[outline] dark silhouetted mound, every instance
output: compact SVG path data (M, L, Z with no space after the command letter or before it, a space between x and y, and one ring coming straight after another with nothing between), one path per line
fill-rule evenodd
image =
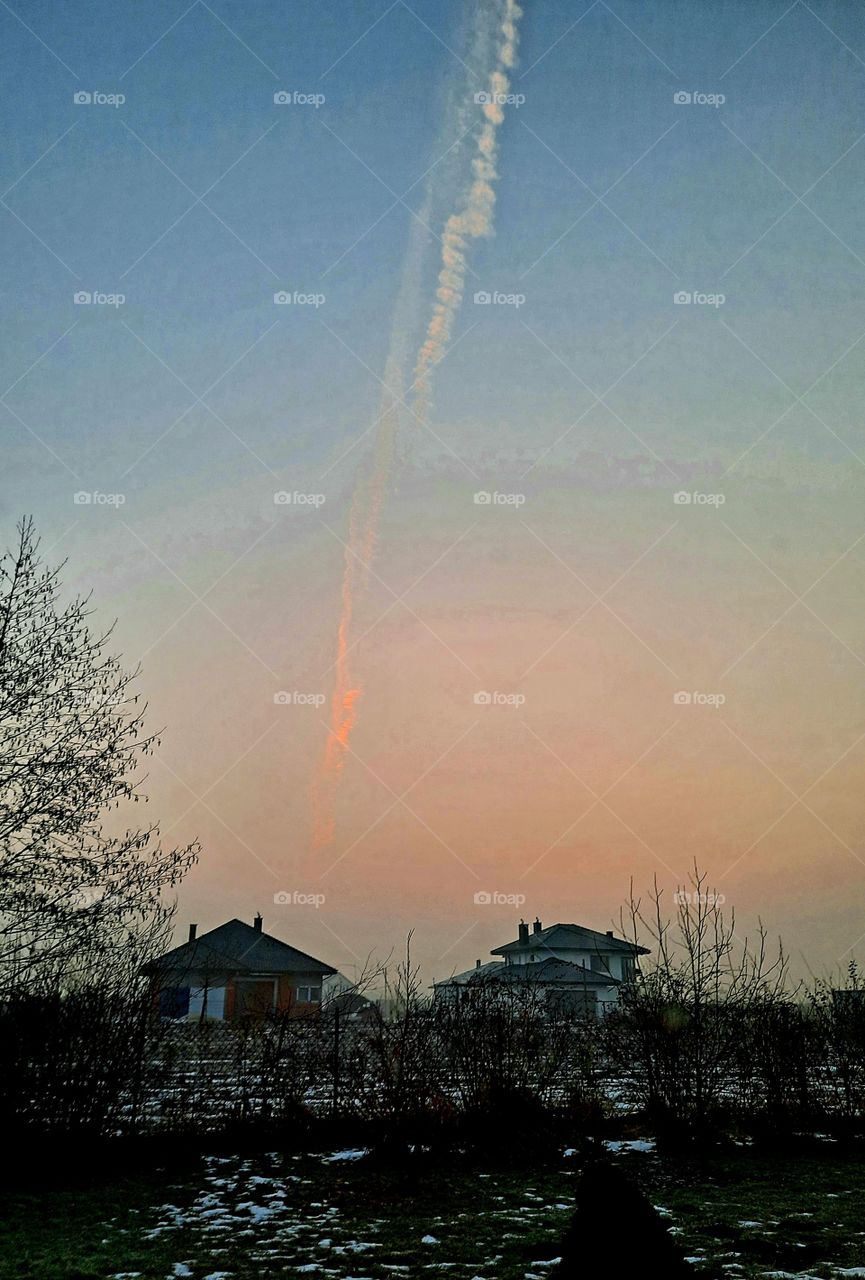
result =
M596 1163L586 1168L578 1186L576 1211L562 1244L562 1261L552 1274L559 1280L628 1280L632 1277L657 1277L666 1280L693 1280L695 1273L669 1233L663 1220L643 1193L623 1172L607 1163Z

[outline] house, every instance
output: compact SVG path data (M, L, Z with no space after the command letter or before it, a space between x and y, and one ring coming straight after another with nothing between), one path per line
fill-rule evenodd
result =
M262 931L262 917L257 914L251 926L236 918L197 937L197 925L190 924L188 940L148 966L161 1017L176 1020L235 1020L250 1017L261 1017L272 1012L303 1014L317 1011L321 1007L323 982L337 971L332 967Z
M478 959L475 968L433 985L436 998L455 1000L478 988L517 993L531 989L541 991L551 1005L563 1011L585 1014L606 1013L618 1004L622 986L635 979L639 955L649 954L646 948L616 937L612 929L603 933L576 924L558 923L545 928L537 918L531 928L521 920L516 939L492 950L491 955L503 958L482 964Z
M322 987L322 1000L327 1010L338 1014L342 1022L361 1023L374 1021L377 1016L377 1005L360 991L357 985L340 973L324 977Z

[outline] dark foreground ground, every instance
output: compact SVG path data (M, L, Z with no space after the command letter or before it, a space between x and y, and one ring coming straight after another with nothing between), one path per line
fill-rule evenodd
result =
M534 1161L529 1150L505 1165L453 1155L444 1161L417 1151L394 1165L351 1150L316 1154L201 1155L124 1175L114 1169L55 1177L47 1167L41 1190L6 1189L0 1226L0 1277L18 1280L166 1280L262 1280L272 1276L332 1277L336 1280L375 1280L444 1275L459 1280L539 1280L552 1275L572 1211L583 1157L575 1152ZM742 1145L700 1160L658 1154L650 1142L607 1143L609 1157L634 1178L661 1212L699 1274L718 1277L865 1277L865 1153L810 1139L780 1154ZM608 1222L599 1222L596 1230L609 1234L610 1275L615 1277L616 1236L627 1228L613 1208Z

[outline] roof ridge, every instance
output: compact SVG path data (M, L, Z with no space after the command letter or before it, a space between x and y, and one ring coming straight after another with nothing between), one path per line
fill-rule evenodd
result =
M293 967L304 961L327 972L338 972L334 967L293 945L238 918L234 917L209 930L170 949L161 956L157 962L162 966L168 961L193 961L198 949L200 954L209 952L234 966L255 972L256 962L250 963L247 959L251 952L276 949L278 957L285 963L289 958ZM242 930L242 936L233 938L236 954L231 950L232 933L236 933L239 926ZM271 966L264 964L259 966L262 972L268 971ZM244 950L240 950L248 938L250 943Z

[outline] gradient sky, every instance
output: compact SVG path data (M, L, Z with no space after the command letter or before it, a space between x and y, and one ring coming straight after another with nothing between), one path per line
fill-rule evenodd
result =
M116 637L165 736L146 785L168 840L203 839L204 857L181 891L180 918L207 927L261 910L271 931L345 970L401 946L409 928L426 977L442 977L512 937L520 914L609 928L633 882L674 892L695 857L750 931L758 916L786 941L798 971L825 971L865 954L865 841L860 802L865 744L862 370L865 365L865 27L861 7L844 3L525 3L513 106L500 131L496 237L475 245L454 347L437 370L429 431L403 424L402 463L385 513L375 575L358 609L353 660L365 693L342 784L334 846L310 858L310 784L325 743L327 707L273 704L275 691L330 695L348 502L378 408L403 257L428 168L439 160L433 232L449 211L448 102L470 90L468 6L447 0L300 3L157 0L134 6L32 2L0 7L6 146L2 158L2 525L7 543L20 513L33 512L52 558L67 557L70 590L93 590L100 621L118 617ZM281 290L324 294L323 306L273 306ZM323 506L274 505L275 490L325 495ZM474 904L476 891L526 895L524 907ZM78 290L126 295L123 306L74 304ZM326 895L322 907L274 904L278 891ZM524 296L523 305L474 305L476 289ZM430 234L423 318L432 304L438 245ZM479 490L524 495L523 506L474 504ZM479 690L521 695L524 705L476 705ZM274 105L277 91L325 95L322 104ZM724 296L723 305L673 303L677 291ZM73 102L79 92L126 95L123 105ZM122 494L123 504L75 504L75 493ZM677 691L724 696L724 704L675 702ZM723 104L674 102L674 94L725 95ZM678 504L679 490L724 500Z

